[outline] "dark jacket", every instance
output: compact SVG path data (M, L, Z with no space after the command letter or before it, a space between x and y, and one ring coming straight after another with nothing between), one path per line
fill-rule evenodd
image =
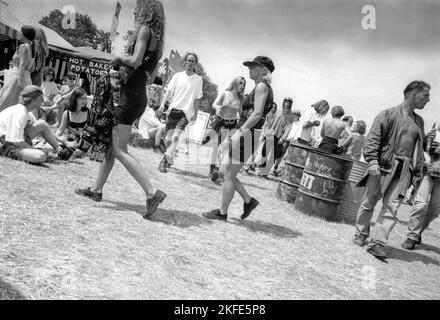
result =
M364 158L369 165L378 164L382 170L386 172L392 169L394 161L395 149L398 143L404 121L402 106L391 108L382 111L375 119L369 133L365 141L363 152ZM419 128L419 133L414 150L412 162L414 183L421 179L423 174L423 168L424 158L423 153L424 131L424 121L419 115L415 114L415 121Z

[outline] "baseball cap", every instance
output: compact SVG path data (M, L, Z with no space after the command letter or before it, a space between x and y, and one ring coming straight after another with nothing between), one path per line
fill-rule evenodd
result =
M292 103L293 103L293 98L289 97L286 97L286 99L285 97L283 101L288 101Z
M37 86L33 85L29 85L25 87L21 93L21 96L25 98L35 98L40 96L44 94L43 93L41 89Z
M253 61L246 61L242 64L248 67L252 66L253 65L257 65L267 67L270 72L273 72L275 69L275 67L272 60L270 58L263 56L256 56Z

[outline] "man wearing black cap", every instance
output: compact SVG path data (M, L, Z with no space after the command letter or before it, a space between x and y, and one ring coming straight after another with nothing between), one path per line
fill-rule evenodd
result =
M21 160L32 163L42 163L46 161L47 157L46 153L42 150L33 148L32 143L32 139L41 134L45 140L51 145L61 160L67 160L68 156L67 150L63 149L58 142L57 138L51 130L48 124L43 120L36 120L32 113L35 110L41 105L43 101L41 88L33 85L29 85L24 88L20 96L20 103L7 108L0 113L0 155L8 157L17 160Z

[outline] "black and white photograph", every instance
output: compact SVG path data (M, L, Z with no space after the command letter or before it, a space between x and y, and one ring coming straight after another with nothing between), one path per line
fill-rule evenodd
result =
M440 9L439 0L0 0L0 300L133 300L147 302L168 301L158 318L276 317L275 301L440 300Z

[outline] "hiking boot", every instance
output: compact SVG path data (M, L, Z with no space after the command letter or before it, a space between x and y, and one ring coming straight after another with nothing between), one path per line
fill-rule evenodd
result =
M93 201L100 202L102 201L102 193L92 191L90 187L86 189L77 189L76 188L75 193L82 196L87 197L93 200Z
M241 215L241 219L243 220L247 218L251 213L259 204L259 203L255 198L251 198L251 200L248 204L244 203L243 208L243 214Z
M153 197L149 198L146 203L147 209L145 214L143 214L143 218L145 219L149 219L156 211L158 206L164 201L167 196L164 192L158 189L155 193Z
M379 259L386 259L387 257L382 245L378 243L374 244L370 247L367 250L367 252Z
M354 238L353 239L353 243L362 247L366 245L367 241L367 236L366 236L359 234L355 234Z
M417 244L417 241L413 240L414 239L407 238L405 242L401 245L403 249L408 250L413 250Z
M212 182L216 182L219 178L219 171L218 173L219 168L216 167L213 171L212 174L211 180Z
M205 217L212 220L218 220L226 222L228 216L226 215L222 215L220 210L218 209L215 210L201 214Z
M167 158L168 157L164 156L159 165L159 171L163 173L166 173L168 168L169 168L169 164L167 160Z

